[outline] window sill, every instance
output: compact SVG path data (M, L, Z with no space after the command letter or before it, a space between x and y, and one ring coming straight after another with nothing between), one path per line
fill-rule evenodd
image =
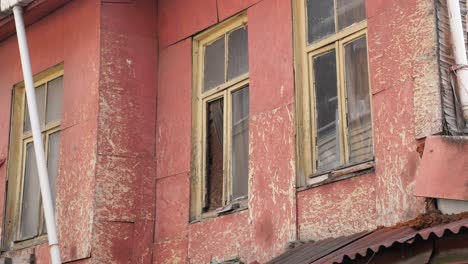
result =
M343 180L361 175L367 174L374 171L375 164L374 161L369 161L363 163L355 164L340 168L324 173L317 174L310 176L307 180L307 186L297 188L298 192L323 185Z
M212 211L202 213L200 218L189 222L191 223L189 224L193 224L197 223L202 222L224 216L247 210L248 208L248 199L249 198L245 197L243 198L235 201L225 206Z

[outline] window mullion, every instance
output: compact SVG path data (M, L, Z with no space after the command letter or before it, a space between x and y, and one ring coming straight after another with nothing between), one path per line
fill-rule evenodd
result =
M223 125L224 126L223 141L224 146L223 147L224 152L223 155L224 159L223 160L223 206L227 205L231 200L230 196L231 194L231 183L232 181L231 176L232 176L231 172L230 159L231 141L230 137L231 133L230 129L232 121L232 117L230 109L231 109L231 96L230 89L226 89L224 92L224 119L225 121Z
M202 167L200 172L201 178L200 176L201 192L201 209L208 206L207 195L208 190L207 189L207 169L206 171L207 161L206 157L207 153L207 134L208 136L207 128L208 120L207 116L208 110L207 112L208 101L204 99L201 102L201 109L200 109L202 121L202 126L201 130L202 132L201 159Z
M340 127L341 149L340 147L341 153L341 160L342 164L348 163L349 159L348 141L347 134L347 117L348 119L347 104L346 81L345 63L344 44L342 40L338 40L337 43L337 53L339 76L338 74L339 84L339 97Z
M318 167L318 153L317 138L316 119L317 121L316 98L315 87L316 83L314 75L314 70L315 72L313 61L313 56L307 55L307 62L309 71L308 75L310 79L310 85L309 89L310 95L310 101L309 106L310 104L311 124L311 129L313 137L312 138L312 158L313 162L312 167L312 172L315 173Z

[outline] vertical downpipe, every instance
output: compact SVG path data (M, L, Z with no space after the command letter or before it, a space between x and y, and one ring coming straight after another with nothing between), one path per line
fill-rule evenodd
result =
M452 68L456 75L457 79L458 92L463 113L464 120L468 122L468 63L466 54L466 50L464 38L464 34L461 16L460 5L459 0L447 0L448 13L453 52L455 63Z
M60 252L57 235L54 211L52 201L47 168L45 158L45 152L40 128L40 124L37 107L35 92L28 46L23 17L23 11L21 6L15 5L13 10L20 54L24 80L32 133L34 145L41 193L42 197L44 213L47 230L51 261L52 264L61 264Z

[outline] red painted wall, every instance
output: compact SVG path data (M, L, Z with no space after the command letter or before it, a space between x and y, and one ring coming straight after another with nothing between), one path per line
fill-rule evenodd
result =
M93 214L92 206L94 201L94 173L96 156L97 136L98 90L99 68L99 14L100 6L96 1L84 0L82 1L73 1L27 28L33 73L39 73L59 63L64 63L65 70L62 121L62 130L60 151L61 155L59 169L60 176L58 180L57 213L59 236L64 260L83 258L89 256ZM13 85L23 80L20 63L16 37L13 36L0 43L0 147L0 157L7 157L8 152L11 96ZM6 172L6 165L0 168L0 205L4 208L4 199Z
M287 242L298 239L323 239L327 237L352 234L364 230L371 230L380 225L389 225L412 218L425 210L424 200L413 196L414 176L419 160L414 132L413 103L414 76L425 69L425 62L415 63L422 54L431 53L431 45L419 45L425 41L423 28L435 26L431 24L418 25L428 17L431 3L419 0L367 1L368 25L368 45L372 87L376 172L298 192L295 191L294 106L294 75L291 0L236 1L213 0L195 1L183 1L159 0L160 55L157 112L157 183L155 244L154 263L205 263L239 257L248 264L254 261L262 263L283 252ZM249 31L250 96L250 191L249 210L193 224L188 224L190 163L191 71L191 36L228 17L247 8ZM188 9L197 11L184 16Z
M332 236L346 235L409 219L425 210L424 200L413 196L414 176L419 160L414 132L413 97L417 77L425 68L424 55L431 52L431 45L419 45L426 41L424 28L434 26L420 21L429 16L430 0L367 1L369 58L373 101L374 140L376 168L373 173L298 192L295 187L294 73L291 0L146 0L110 1L74 0L30 26L28 30L34 74L63 62L65 67L60 170L58 186L57 218L64 260L84 259L74 263L206 263L239 257L248 264L255 261L262 263L282 253L287 242L299 239L321 239ZM192 69L192 43L191 36L243 10L247 10L249 29L250 96L250 149L249 210L189 225ZM10 37L0 43L0 158L7 157L11 95L11 87L22 80L16 38ZM46 244L35 248L10 254L20 254L35 251L39 263L47 263L48 253ZM0 168L0 205L4 205L6 165Z
M101 1L100 50L99 111L97 117L97 158L96 162L94 218L92 252L92 261L96 263L151 263L155 212L155 144L157 64L157 43L156 2L148 0L118 1Z
M82 0L70 2L27 28L34 75L62 62L65 68L59 175L58 179L57 214L60 243L63 261L77 263L151 263L155 212L155 141L157 65L157 10L155 1L142 0L126 2ZM16 38L11 37L0 43L0 109L0 157L7 157L12 86L23 79L19 59ZM10 256L35 253L38 263L48 263L48 246L42 245L37 247L3 254ZM6 165L0 168L0 204L4 207Z

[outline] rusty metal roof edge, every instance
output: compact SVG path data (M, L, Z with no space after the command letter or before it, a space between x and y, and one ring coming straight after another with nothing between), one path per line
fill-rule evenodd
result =
M287 261L288 264L292 263L297 264L303 264L312 262L326 256L334 251L338 250L345 246L354 242L372 233L372 231L363 231L349 236L344 236L333 238L329 238L322 240L314 242L310 242L302 244L298 246L287 251L281 255L267 262L267 264L284 263L283 261ZM310 254L307 250L308 248L313 247L327 246L327 243L334 242L332 241L336 241L336 248L334 249L331 248L330 252L326 252L320 251L315 254ZM293 259L289 259L292 255L297 256Z
M403 227L399 229L405 229L409 228L413 230L412 234L408 234L399 239L389 240L386 242L381 242L380 245L376 244L372 246L360 247L350 254L344 252L340 254L334 254L332 253L317 260L311 263L315 264L336 263L342 263L346 256L352 260L356 259L358 255L362 257L367 255L367 251L369 250L374 253L378 253L382 249L389 248L396 244L403 244L407 243L410 244L414 243L416 237L420 237L421 239L426 240L432 235L434 235L438 238L443 237L446 233L448 231L453 234L457 234L464 228L468 228L468 219L464 219L456 221L447 224L443 224L419 230L415 230L409 227ZM374 231L375 232L361 238L352 243L345 246L334 252L344 251L347 248L352 247L354 243L359 243L360 240L365 240L381 230ZM387 232L379 232L384 234Z

